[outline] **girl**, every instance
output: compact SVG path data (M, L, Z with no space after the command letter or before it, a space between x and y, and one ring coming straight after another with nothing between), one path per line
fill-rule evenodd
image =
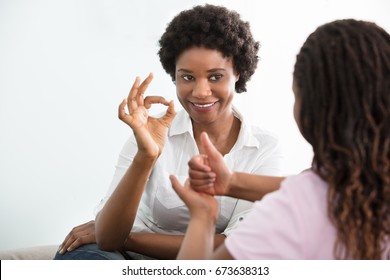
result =
M266 177L233 172L223 162L221 156L204 133L201 138L206 155L193 158L190 162L189 180L183 189L175 177L171 176L173 187L190 209L191 221L179 254L178 259L196 258L237 259L389 259L390 243L390 35L374 23L348 19L335 21L321 26L309 36L298 54L293 75L293 89L295 97L294 116L302 135L313 146L314 156L311 169L300 174L286 178ZM226 195L254 200L264 195L264 186L275 188L282 181L280 190L267 195L260 202L256 202L251 212L238 227L214 253L212 236L218 211L217 203L211 194Z

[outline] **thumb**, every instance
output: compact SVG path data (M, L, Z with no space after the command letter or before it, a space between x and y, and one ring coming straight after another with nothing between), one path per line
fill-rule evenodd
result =
M176 176L172 175L169 176L172 186L174 190L183 201L185 202L185 199L186 195L184 185L183 187L179 181Z
M212 143L209 138L207 133L206 132L202 132L201 135L201 141L202 145L205 150L208 157L211 158L215 158L221 156L221 154L220 153Z

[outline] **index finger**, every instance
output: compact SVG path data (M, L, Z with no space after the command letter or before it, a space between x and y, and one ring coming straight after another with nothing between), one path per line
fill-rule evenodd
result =
M136 100L137 95L140 85L140 78L137 76L134 83L133 84L128 95L127 102L127 104L129 111L133 111L138 107L137 104L137 98Z
M142 82L138 89L137 95L136 96L137 102L139 105L143 105L144 104L144 100L143 95L151 82L153 79L153 73L150 73L146 79Z
M142 106L144 104L144 100L143 95L153 78L153 74L151 72L146 79L140 84L140 77L137 76L135 81L129 93L128 98L128 106L129 110L135 110L138 106Z

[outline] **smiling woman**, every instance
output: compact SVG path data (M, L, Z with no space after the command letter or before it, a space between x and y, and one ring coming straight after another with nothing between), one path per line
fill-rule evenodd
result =
M213 134L214 144L219 147L222 153L225 154L229 152L237 139L240 128L240 121L236 118L232 112L232 103L235 93L235 85L239 78L239 74L235 73L233 66L233 62L231 58L224 57L220 51L201 47L192 47L181 54L178 58L176 64L176 86L178 99L185 110L190 114L192 122L194 133L205 131ZM194 135L197 140L199 135ZM200 152L203 153L201 145Z
M226 164L233 170L258 174L281 175L281 164L282 156L279 149L279 141L270 133L248 123L232 104L235 94L246 90L246 84L257 67L259 43L254 40L248 23L243 21L238 13L221 6L203 5L181 12L170 22L160 40L159 56L163 67L170 75L176 86L177 97L184 109L176 114L173 101L167 101L163 96L146 96L147 90L154 76L150 74L143 82L137 77L130 91L128 98L119 105L119 118L131 128L130 138L126 143L119 157L116 171L107 195L102 201L95 222L76 227L65 239L55 259L175 259L189 221L189 210L173 190L169 178L169 174L176 174L183 183L188 176L188 162L194 155L204 152L199 138L203 130L207 132L212 142L225 157ZM222 243L224 239L246 214L253 204L247 201L228 197L218 197L221 207L214 236L216 246ZM156 117L149 115L148 109L155 104L161 104L167 107L165 112Z

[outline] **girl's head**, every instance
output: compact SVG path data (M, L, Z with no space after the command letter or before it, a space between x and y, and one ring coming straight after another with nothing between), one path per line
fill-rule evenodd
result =
M349 19L335 21L321 26L307 38L297 57L293 76L294 80L293 87L296 99L294 112L301 133L312 146L314 151L313 168L321 177L329 183L329 214L338 231L338 243L335 251L340 257L357 258L381 258L381 243L390 230L390 65L390 35L380 27L373 23Z
M191 9L183 11L176 16L168 25L165 32L159 41L160 49L158 53L163 67L167 73L171 76L172 80L176 82L176 64L179 57L184 51L194 47L201 47L219 51L224 57L232 59L233 66L235 73L239 75L239 79L235 84L235 89L238 93L246 91L246 84L255 71L258 61L258 55L259 43L254 40L250 30L249 23L242 20L237 12L228 10L224 7L205 4L204 6L197 6Z

